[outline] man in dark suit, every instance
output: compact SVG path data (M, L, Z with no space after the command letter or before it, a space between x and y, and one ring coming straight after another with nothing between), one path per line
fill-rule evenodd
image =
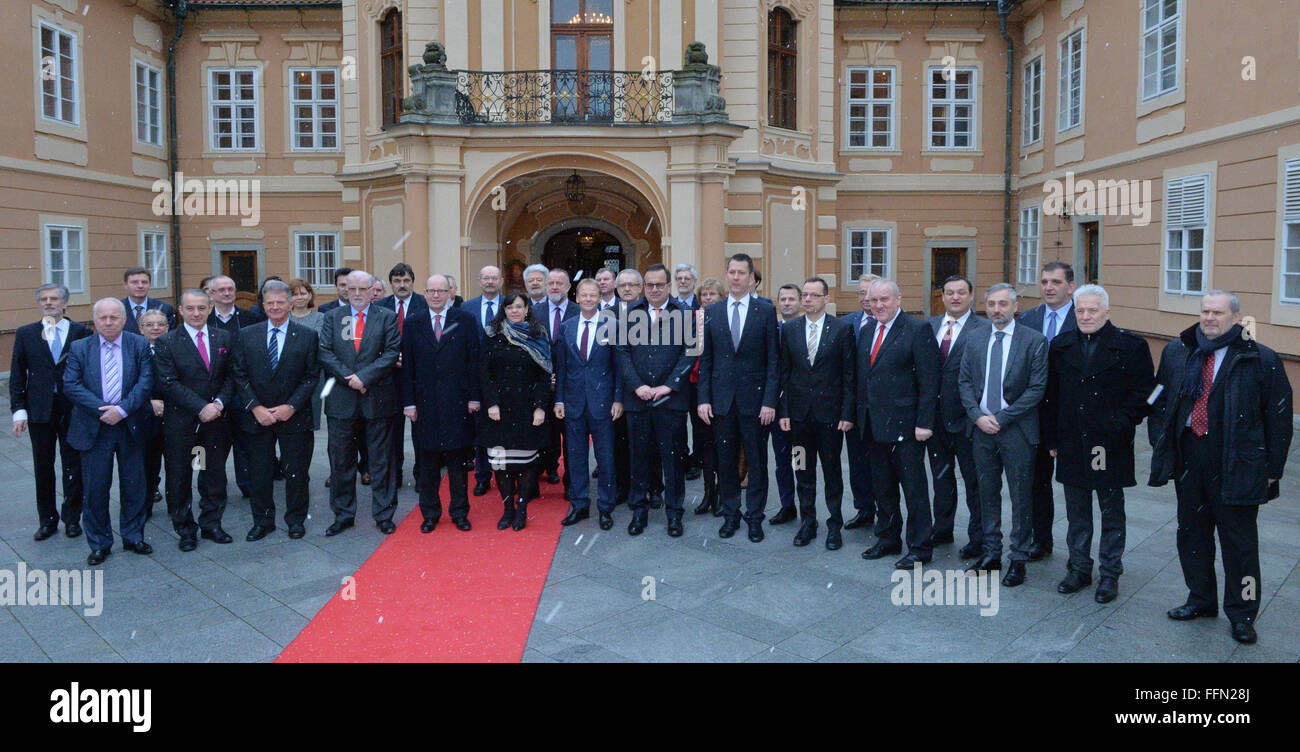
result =
M144 539L145 485L143 453L145 423L151 408L149 404L153 373L145 337L123 331L126 319L125 307L118 299L106 298L96 302L92 309L97 336L81 338L71 345L63 376L63 392L72 404L68 436L69 445L80 453L84 489L83 522L91 552L86 561L91 567L102 563L111 552L113 537L109 506L109 492L115 456L118 464L120 510L119 524L124 548L142 555L152 554L152 548Z
M614 421L623 414L623 385L618 378L617 360L611 335L616 333L617 319L611 313L599 311L599 284L593 279L583 279L578 284L576 297L579 314L563 322L560 337L554 344L552 351L556 380L555 415L564 421L567 447L572 448L572 456L567 457L568 468L572 473L567 495L572 508L561 524L569 526L589 517L590 489L587 446L589 440L598 464L608 470L599 476L598 497L599 526L606 531L613 526L612 512L616 504L616 477L609 469L614 467Z
M236 284L230 276L219 275L212 278L209 284L211 292L212 307L207 320L209 327L230 333L232 344L241 328L263 321L265 317L239 307L235 302L237 294ZM247 434L237 430L231 425L232 451L236 483L245 499L250 496L252 484L250 470L251 466ZM204 484L202 471L200 475L200 486Z
M465 301L462 308L473 317L479 325L480 342L483 335L484 330L496 315L500 308L501 287L503 280L501 271L498 267L490 265L481 268L479 276L480 295ZM476 496L486 495L490 489L492 470L484 447L476 447L474 460L475 486L472 493Z
M1074 273L1070 264L1058 260L1043 265L1040 280L1040 289L1044 302L1024 314L1016 323L1044 334L1049 348L1055 337L1077 329L1077 321L1072 299L1075 290ZM1037 561L1050 554L1053 548L1052 527L1054 520L1054 503L1052 481L1055 460L1041 443L1036 451L1033 485L1033 543L1030 549L1029 561Z
M777 318L774 306L750 294L754 271L751 257L740 252L729 258L726 276L730 295L706 308L698 384L698 413L704 422L714 426L719 464L719 485L725 520L718 533L723 539L733 536L740 523L739 447L743 444L748 466L748 480L745 516L750 542L763 540L762 522L767 498L767 434L774 419L779 387L779 359L777 349Z
M474 414L480 409L479 352L481 329L472 314L450 306L451 286L446 275L434 274L427 279L425 293L427 305L417 313L413 313L402 333L402 368L397 372L404 416L412 421L412 438L421 471L417 478L423 533L432 533L443 513L438 490L442 467L447 469L450 515L458 530L470 531L467 461L472 454L475 431Z
M979 485L984 555L967 569L972 572L1001 569L1002 535L1001 531L1002 475L1005 470L1011 500L1012 518L1009 567L1002 580L1003 586L1014 587L1023 583L1032 539L1032 490L1034 454L1039 443L1039 405L1045 393L1048 371L1047 344L1043 335L1014 321L1017 304L1015 289L1008 283L994 284L985 292L985 306L992 327L977 333L966 345L959 378L959 393L969 421Z
M259 540L276 529L273 491L277 441L285 480L285 522L290 539L303 538L309 503L308 476L314 443L311 401L319 374L318 354L319 344L316 331L290 320L291 292L286 283L273 279L263 289L263 306L268 321L243 328L234 338L233 387L239 408L235 413L236 428L246 435L251 458L252 492L250 503L254 524L245 537L248 542Z
M63 284L45 284L36 289L36 299L43 319L17 328L9 375L9 392L15 438L29 431L33 459L39 527L33 537L38 542L57 533L58 521L62 518L67 538L81 535L83 488L79 454L68 444L67 434L72 405L62 390L62 379L71 343L92 334L89 328L65 317L70 292ZM54 466L56 446L60 457L63 497L61 511L56 505L56 490Z
M1068 525L1069 564L1066 577L1058 586L1058 593L1071 594L1092 583L1092 559L1090 555L1093 532L1092 496L1095 489L1101 516L1100 576L1094 599L1103 604L1116 598L1126 536L1123 488L1135 486L1134 432L1148 412L1147 398L1156 384L1149 346L1142 337L1115 327L1109 320L1109 295L1100 285L1085 285L1077 289L1074 298L1078 328L1058 336L1049 348L1049 380L1042 411L1042 441L1056 460L1057 479L1064 484Z
M1177 496L1177 549L1188 593L1186 603L1167 612L1169 618L1181 621L1218 616L1214 532L1218 532L1224 575L1223 609L1230 622L1233 639L1249 645L1257 641L1255 626L1262 587L1257 521L1260 506L1277 497L1293 434L1292 389L1278 356L1241 326L1240 300L1228 290L1211 290L1202 297L1200 324L1186 329L1162 350L1157 378L1159 385L1148 426L1152 457L1149 485L1161 487L1173 479Z
M164 459L168 511L182 551L193 551L197 545L196 533L218 544L229 544L234 539L220 526L227 501L226 459L231 447L230 422L224 415L235 399L231 377L234 337L229 332L209 325L210 304L208 295L198 290L189 290L182 294L180 301L183 325L158 339L154 344L154 361L165 404L162 429L165 441ZM192 509L192 468L200 468L200 513L196 524Z
M946 313L932 317L928 321L939 347L941 376L938 409L938 424L934 435L927 443L934 494L934 519L932 539L935 544L952 543L957 505L957 472L959 465L964 484L968 513L968 542L959 552L963 559L978 558L983 550L983 534L977 472L966 413L961 401L958 385L962 358L967 343L990 324L972 311L973 285L966 277L953 276L944 281L941 293Z
M854 332L848 322L824 314L830 288L823 278L813 277L804 283L802 293L804 315L783 324L780 339L780 398L778 411L781 428L789 433L791 442L803 450L803 461L796 472L801 523L793 545L804 546L816 538L816 468L821 461L828 515L826 545L828 551L841 548L841 503L843 492L841 453L844 432L852 429L856 411L855 346Z
M783 429L778 421L772 427L770 434L775 464L775 473L780 506L778 511L769 521L773 526L792 521L798 517L795 501L795 473L793 469L793 447L790 431ZM785 325L799 319L801 315L802 289L793 283L787 283L778 288L776 301L779 339Z
M866 326L856 344L857 422L867 426L870 443L869 456L877 506L875 533L879 541L861 554L866 559L876 559L902 552L903 521L900 510L900 485L907 507L906 533L908 553L896 562L896 569L911 570L916 563L929 563L932 557L932 519L925 469L925 442L930 439L937 424L935 410L939 386L939 353L929 325L901 311L901 293L895 281L880 279L870 285L869 302L875 321Z
M377 305L393 310L397 317L399 336L403 335L406 317L427 310L426 302L423 296L414 294L414 272L408 264L400 262L389 271L389 282L393 293L377 301ZM403 485L403 473L406 417L400 412L392 418L390 473L394 475L396 487L400 489ZM418 483L419 467L419 455L417 451L413 465L413 475ZM403 362L400 356L396 368L401 370Z
M699 280L698 272L693 265L684 263L674 266L674 282L676 286L675 300L686 309L696 311L702 307L696 291L696 286ZM691 409L689 419L691 430L691 447L686 476L686 481L695 480L701 476L702 459L699 454L699 436L703 432L702 423L696 411ZM697 388L695 384L689 384L691 406L697 403Z
M845 530L873 527L876 518L875 505L875 494L872 484L870 460L870 440L867 434L868 426L857 424L845 434L849 471L849 483L855 515L843 525ZM861 339L863 329L875 320L870 311L869 286L881 277L873 274L862 274L858 282L858 296L860 310L847 314L844 318L855 334L855 342Z
M451 308L458 308L465 302L459 293L457 280L454 275L445 274L443 275L447 280L452 297Z
M136 266L126 270L123 275L124 286L128 296L121 299L126 313L125 331L139 335L137 316L147 310L156 309L162 311L167 318L169 329L175 329L178 324L175 310L170 304L162 300L149 298L151 288L152 274L146 267Z
M627 503L631 486L631 441L629 431L630 419L626 410L630 403L625 403L625 413L614 421L615 441L614 467L616 487L616 505ZM635 269L622 269L615 278L616 299L612 302L603 300L600 304L601 309L618 318L622 326L626 326L628 310L636 305L643 299L644 285L642 275ZM638 461L648 463L650 469L651 483L648 493L650 508L662 507L663 483L657 450L654 446L638 447L639 454Z
M662 471L667 532L671 538L683 535L682 517L684 512L686 440L686 415L689 408L689 377L695 363L687 340L693 332L694 314L670 299L671 278L664 264L652 264L644 274L646 299L627 310L626 318L620 319L619 344L617 348L617 372L623 383L623 394L630 395L624 404L628 417L628 429L636 459L632 464L632 484L628 502L633 516L628 528L629 535L639 535L646 526L648 518L648 494L655 465L645 460L643 452L653 445L659 457L658 468Z
M324 411L329 418L328 435L331 472L331 506L336 518L326 531L327 536L335 535L353 526L356 512L356 429L360 424L368 445L372 479L372 515L381 533L391 534L396 528L393 518L397 503L395 479L389 471L391 415L400 410L394 368L401 351L395 313L370 303L370 289L374 278L368 272L354 271L347 278L348 305L331 311L325 318L320 343L320 361L327 375L336 381L325 402Z
M546 277L546 298L533 306L535 315L546 327L551 336L552 352L556 348L560 337L562 322L578 315L578 307L569 300L568 295L571 285L569 275L563 268L548 270ZM564 421L548 414L547 421L550 427L551 445L541 451L541 459L547 482L552 484L559 483L561 479L558 473L560 456L564 447ZM567 465L568 452L564 452L566 466L563 480L567 495L570 483Z
M347 303L346 280L348 274L352 273L353 269L346 267L340 267L335 269L334 273L336 289L336 299L322 304L318 307L318 311L324 314Z

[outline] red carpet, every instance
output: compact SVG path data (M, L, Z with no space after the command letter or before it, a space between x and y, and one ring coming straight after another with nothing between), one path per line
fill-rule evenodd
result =
M495 484L487 496L471 497L471 532L458 531L445 511L448 498L445 479L440 492L445 512L435 532L421 535L419 508L413 509L355 574L355 600L343 600L345 587L335 594L278 658L277 662L513 662L521 658L561 530L560 522L570 507L563 497L563 485L541 484L542 497L528 505L528 526L522 531L495 529L503 508ZM413 497L404 493L402 503L412 503ZM368 507L368 498L359 507Z

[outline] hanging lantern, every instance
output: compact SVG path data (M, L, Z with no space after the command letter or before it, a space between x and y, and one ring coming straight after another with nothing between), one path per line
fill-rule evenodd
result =
M565 194L568 201L572 203L581 203L585 198L585 181L575 170L571 176L565 181L566 190Z

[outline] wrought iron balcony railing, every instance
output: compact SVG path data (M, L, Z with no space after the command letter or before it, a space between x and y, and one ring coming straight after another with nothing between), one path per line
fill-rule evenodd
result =
M672 122L674 114L674 71L653 71L544 70L492 72L456 70L456 113L461 123L502 125L559 124L646 125Z

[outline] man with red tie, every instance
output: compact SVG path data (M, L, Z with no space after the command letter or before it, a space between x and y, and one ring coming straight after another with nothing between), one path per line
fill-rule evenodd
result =
M393 267L387 275L393 293L378 301L377 305L390 309L396 313L399 337L404 333L405 321L408 317L428 310L427 304L423 296L414 294L414 272L408 264L401 262ZM395 477L395 488L401 488L403 484L403 475L406 417L399 412L392 420L390 473ZM418 484L420 466L420 452L414 452L413 476ZM400 356L396 368L403 368Z

